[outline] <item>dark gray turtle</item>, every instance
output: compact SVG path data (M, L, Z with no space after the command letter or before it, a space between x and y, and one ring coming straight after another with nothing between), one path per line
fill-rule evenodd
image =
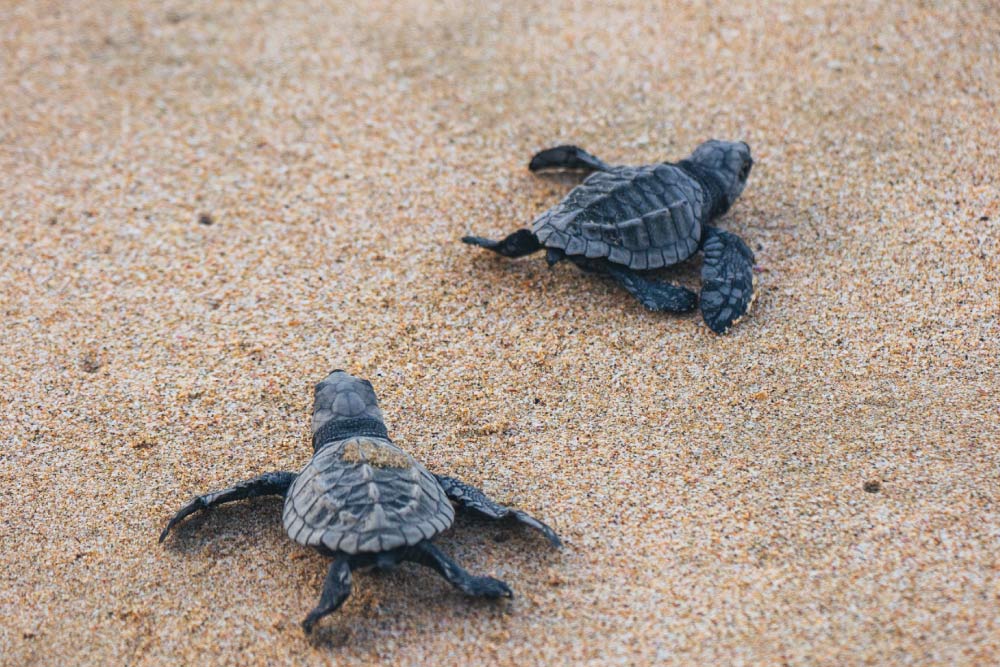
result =
M467 595L489 598L512 597L511 589L501 580L470 575L430 542L434 536L450 527L454 518L452 503L491 519L513 518L542 532L555 547L561 544L553 529L525 513L497 504L477 489L451 477L434 475L390 440L371 384L337 369L316 386L312 426L314 456L300 473L270 472L223 490L199 496L177 511L160 535L161 543L176 524L193 513L228 502L265 495L284 495L283 525L294 541L333 557L318 606L301 623L308 634L319 619L337 610L350 594L352 569L374 566L385 570L404 560L431 567Z
M473 236L463 237L464 243L480 246L507 257L520 257L545 248L550 265L567 258L583 269L608 274L652 311L689 312L698 302L692 290L643 277L636 272L662 268L685 260L701 249L705 253L702 271L701 311L710 329L721 334L746 312L753 299L753 253L740 238L709 224L728 210L743 190L753 163L747 143L712 140L701 144L689 158L677 162L635 167L609 165L576 146L560 146L537 153L529 164L530 171L557 168L594 172L560 202L534 220L531 230L522 229L499 241Z

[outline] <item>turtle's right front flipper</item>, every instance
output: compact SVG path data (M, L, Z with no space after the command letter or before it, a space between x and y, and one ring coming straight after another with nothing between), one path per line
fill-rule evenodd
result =
M588 152L576 146L568 145L563 145L544 150L536 154L529 163L529 170L534 171L559 168L571 170L594 171L609 171L612 167Z
M554 546L558 548L562 543L555 531L546 524L522 511L504 506L489 498L479 489L449 476L435 475L436 479L449 498L463 508L474 511L485 517L496 520L504 519L510 517L541 532L550 542Z
M753 299L753 275L754 255L742 240L733 234L711 227L706 230L703 244L704 260L702 270L701 311L706 324L716 333L724 333L742 316L746 313Z
M466 236L462 238L463 242L470 245L475 245L492 251L505 257L514 258L531 254L539 250L543 247L534 233L527 229L521 229L509 235L500 241L496 241L476 236Z
M213 492L198 496L183 507L171 518L159 537L159 542L163 542L172 528L186 517L196 512L214 507L221 504L243 499L269 495L284 495L296 477L296 473L288 472L270 472L240 483L224 490Z

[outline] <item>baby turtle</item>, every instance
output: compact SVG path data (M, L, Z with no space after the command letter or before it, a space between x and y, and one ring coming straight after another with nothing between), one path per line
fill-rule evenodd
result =
M316 385L312 426L314 455L301 472L270 472L219 491L196 497L173 516L159 537L161 543L176 524L195 512L237 500L268 495L284 495L283 526L292 540L333 557L319 602L301 624L308 635L318 620L338 609L350 594L352 570L372 566L386 570L405 560L430 567L467 595L489 598L512 597L512 591L502 580L471 575L432 544L431 538L450 527L454 519L453 503L493 520L510 517L542 532L556 548L562 544L553 529L523 512L496 503L478 489L448 476L434 475L390 440L372 384L338 369Z
M545 248L550 265L567 258L584 270L605 273L613 278L650 310L683 313L694 309L698 299L692 290L640 276L637 272L662 268L685 260L701 249L705 253L702 271L701 310L707 325L717 333L723 333L746 312L753 299L753 253L739 237L710 225L729 209L743 190L753 164L747 143L710 140L700 145L687 159L638 167L612 166L576 146L560 146L537 153L528 166L533 171L556 168L594 172L555 206L536 218L530 230L524 228L499 241L473 236L463 237L465 243L486 248L506 257L521 257Z

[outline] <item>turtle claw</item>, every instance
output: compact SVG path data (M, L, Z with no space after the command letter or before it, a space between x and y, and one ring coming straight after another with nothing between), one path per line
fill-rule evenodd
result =
M470 579L462 589L467 595L492 599L506 598L511 599L514 597L513 592L507 584L501 580L486 576L470 577Z
M199 496L180 509L168 522L166 526L160 534L158 542L163 543L172 528L188 516L201 510L205 509L209 506L204 499L204 496Z
M315 613L316 612L312 612L301 622L301 626L305 635L311 635L312 630L316 623L321 617L320 615Z
M520 510L512 510L511 515L515 517L518 521L537 530L543 534L555 548L559 549L562 545L561 540L552 528L543 522Z

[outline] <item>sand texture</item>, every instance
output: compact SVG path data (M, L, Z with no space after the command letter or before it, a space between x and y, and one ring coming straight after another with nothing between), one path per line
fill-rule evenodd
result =
M0 659L6 665L360 665L371 664L982 665L1000 662L1000 5L994 2L713 3L393 2L16 2L0 4ZM434 472L455 475L553 524L567 543L560 553L530 529L460 517L435 543L473 572L506 579L517 597L498 604L467 599L429 571L407 564L390 573L356 573L353 596L307 640L298 624L316 603L329 561L284 536L277 498L238 503L186 521L164 546L155 541L169 516L193 495L271 470L297 470L308 461L312 385L337 367L373 381L394 440ZM574 141L612 164L678 160L710 136L748 141L756 161L746 192L719 224L746 239L758 259L759 294L752 312L726 337L710 333L699 315L650 314L609 280L536 255L513 262L457 242L463 234L503 235L527 224L572 188L572 176L535 177L525 167L535 150ZM698 289L700 258L664 272L664 278Z

